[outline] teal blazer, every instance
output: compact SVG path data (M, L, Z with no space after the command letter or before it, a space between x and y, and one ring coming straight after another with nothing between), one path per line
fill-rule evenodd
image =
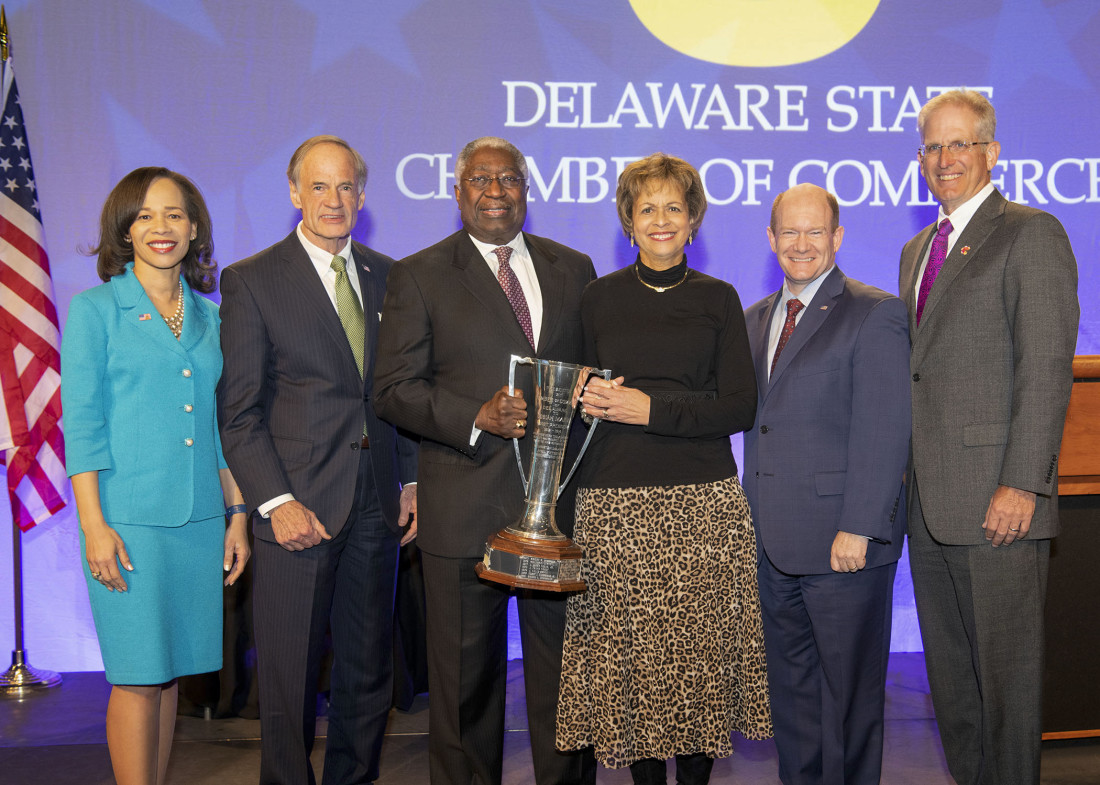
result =
M225 514L218 470L225 467L215 415L215 388L222 370L217 306L184 284L185 317L180 339L176 340L146 294L129 263L126 272L73 297L64 330L61 351L61 389L68 475L98 470L102 512L107 522L172 527Z

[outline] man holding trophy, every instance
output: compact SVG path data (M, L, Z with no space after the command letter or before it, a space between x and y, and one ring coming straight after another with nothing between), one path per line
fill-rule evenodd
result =
M464 229L394 265L391 271L379 335L375 374L375 407L380 417L421 436L418 515L427 602L430 703L429 761L432 784L502 781L508 586L480 579L475 572L490 537L522 516L525 506L524 484L511 440L525 436L536 415L536 401L518 384L513 394L506 383L513 355L579 364L583 351L579 309L582 290L596 275L589 257L547 239L522 232L526 209L528 167L521 152L502 138L482 137L467 144L455 164L455 192ZM555 750L554 729L565 615L565 594L525 590L518 595L529 725L536 783L595 783L595 763L590 750L566 754ZM558 511L557 523L567 536L572 530L571 489L566 487Z

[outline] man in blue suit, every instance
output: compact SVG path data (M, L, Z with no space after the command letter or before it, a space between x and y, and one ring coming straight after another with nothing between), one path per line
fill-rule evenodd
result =
M767 234L785 277L783 288L745 311L758 382L758 406L755 427L745 434L745 489L751 505L758 546L758 573L780 778L785 785L878 785L881 769L886 671L888 662L893 581L903 542L905 513L903 479L908 456L910 417L907 311L899 298L844 276L834 261L843 237L836 197L816 186L803 183L777 196Z

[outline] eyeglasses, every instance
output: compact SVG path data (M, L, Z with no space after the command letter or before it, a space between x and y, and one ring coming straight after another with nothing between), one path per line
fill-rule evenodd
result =
M477 190L484 190L488 188L492 182L497 181L505 190L519 188L523 186L526 178L509 175L491 177L482 175L462 179L473 188Z
M921 156L932 157L938 157L945 148L954 155L960 155L968 151L973 145L987 145L993 142L961 141L956 141L946 144L940 144L920 145L917 150Z

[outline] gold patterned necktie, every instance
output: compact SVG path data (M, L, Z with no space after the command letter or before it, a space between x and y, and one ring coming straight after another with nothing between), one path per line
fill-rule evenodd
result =
M364 359L365 325L363 310L359 299L350 283L346 269L346 261L341 255L335 255L329 265L336 273L335 289L337 312L353 353L360 377L364 379Z

